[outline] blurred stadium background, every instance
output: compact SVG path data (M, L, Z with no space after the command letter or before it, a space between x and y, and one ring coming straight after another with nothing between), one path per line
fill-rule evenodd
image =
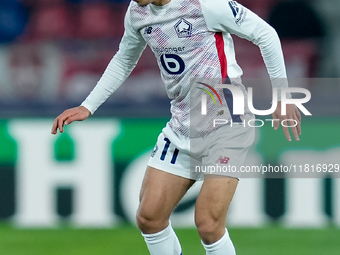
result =
M67 108L79 105L95 85L117 48L123 32L123 19L129 0L0 0L0 255L79 254L148 254L140 233L134 225L134 213L138 204L138 193L147 158L161 129L169 118L169 105L152 52L147 48L129 79L89 120L69 126L64 134L55 137L49 134L53 118ZM251 9L277 29L282 41L288 74L293 83L311 90L312 98L307 107L312 113L313 117L304 117L301 141L297 143L287 143L281 134L276 136L270 126L258 129L257 139L249 154L248 164L339 164L340 146L340 88L339 84L340 68L340 2L336 0L239 0L238 2ZM231 208L228 223L238 254L309 254L340 254L340 179L326 174L317 179L305 178L255 178L242 180ZM193 225L193 208L199 187L198 183L175 210L172 221L183 245L183 254L205 254ZM234 37L238 61L244 71L245 85L253 79L268 79L259 50L249 42ZM254 100L257 107L268 107L270 87L259 88Z

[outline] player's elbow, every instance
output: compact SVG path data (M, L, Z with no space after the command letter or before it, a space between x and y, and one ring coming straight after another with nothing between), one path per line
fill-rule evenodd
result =
M253 43L261 47L261 45L266 45L274 43L280 40L277 32L272 26L267 23L263 21L263 23L259 24L258 25L255 31L255 33L253 37Z

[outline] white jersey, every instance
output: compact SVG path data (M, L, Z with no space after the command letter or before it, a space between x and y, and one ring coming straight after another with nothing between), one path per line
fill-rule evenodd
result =
M175 133L191 137L201 136L213 129L211 118L218 116L222 119L235 120L235 118L239 121L251 116L246 103L244 116L234 116L231 110L232 106L232 96L220 88L216 91L221 97L220 104L217 108L212 100L208 100L207 105L209 115L203 116L200 112L200 95L203 90L198 90L196 81L214 79L215 83L223 83L227 77L246 94L244 86L238 81L242 74L242 70L236 62L233 42L231 34L247 39L259 46L270 77L274 80L278 78L286 78L286 74L280 42L275 30L255 14L235 1L221 0L171 0L168 4L161 6L156 6L152 4L142 7L135 2L131 2L125 17L125 32L118 51L111 61L96 87L82 104L93 113L122 83L128 76L136 65L141 54L148 44L155 55L167 93L171 100L171 109L172 117L169 124ZM286 82L274 82L272 86L281 87L287 86ZM197 83L210 88L209 84Z

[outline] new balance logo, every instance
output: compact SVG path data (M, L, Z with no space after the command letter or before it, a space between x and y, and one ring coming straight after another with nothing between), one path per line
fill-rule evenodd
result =
M229 157L224 157L220 156L216 161L215 163L225 164L229 164L228 163L230 159Z
M145 28L144 34L151 34L152 30L152 27L149 27Z

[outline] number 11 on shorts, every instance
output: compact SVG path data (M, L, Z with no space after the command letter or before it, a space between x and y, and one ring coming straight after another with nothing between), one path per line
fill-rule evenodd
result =
M165 143L166 142L163 149L163 150L160 158L163 162L165 158L168 150L171 143L169 139L168 138L164 138ZM176 147L175 149L171 160L171 164L175 164L179 151Z

